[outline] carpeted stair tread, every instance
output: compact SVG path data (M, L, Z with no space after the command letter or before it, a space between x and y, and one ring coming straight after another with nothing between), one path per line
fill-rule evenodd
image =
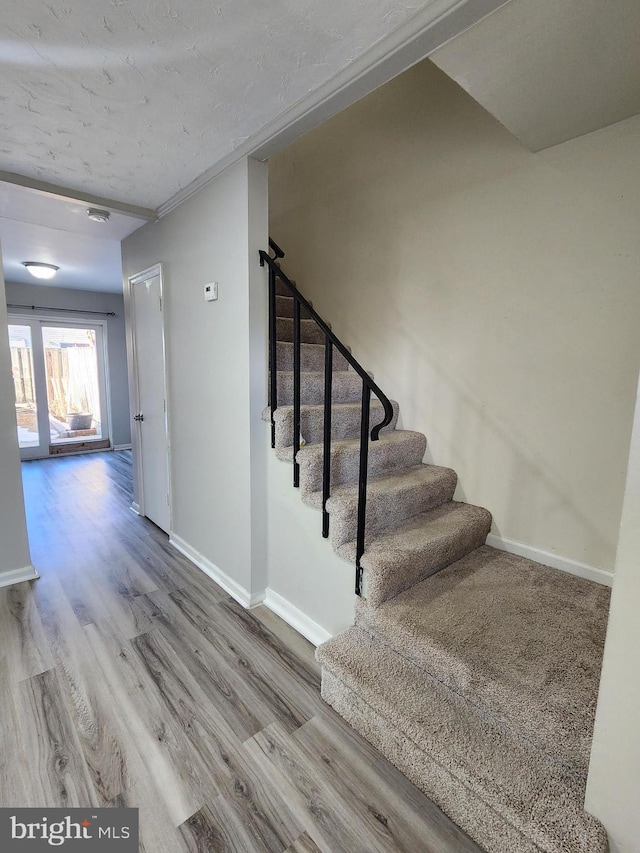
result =
M300 336L301 342L320 344L324 346L325 338L325 334L313 319L302 319L300 326ZM276 317L276 339L280 341L293 342L294 338L294 327L293 318L283 317Z
M450 501L433 509L415 516L392 530L373 536L366 540L361 565L366 571L366 597L368 605L374 608L459 559L484 544L491 525L491 514L484 508L468 504ZM355 560L356 544L354 540L338 548L338 554L349 561Z
M502 720L517 733L567 765L587 774L608 610L609 590L605 587L514 555L484 546L373 610L362 599L356 602L356 623L474 704Z
M396 527L411 518L451 500L456 487L457 477L452 469L426 464L419 464L371 478L368 482L367 495L366 532L369 536ZM342 545L355 539L357 534L358 484L348 484L334 487L326 508L330 513L330 534L333 547L337 549ZM322 507L322 492L316 492L305 497L305 502L317 507Z
M379 439L369 444L368 471L371 476L417 464L422 461L426 447L426 438L420 433L403 430L395 430L388 432L382 432ZM331 483L335 485L358 481L359 473L360 438L332 442L331 455ZM304 494L322 489L323 455L323 444L311 444L301 448L298 456L301 490ZM283 459L291 459L291 448L276 448L276 454Z
M362 378L352 370L334 371L332 375L332 403L360 401L362 396ZM320 371L306 371L301 374L301 403L307 405L322 404L324 400L324 370ZM292 405L293 399L293 371L283 371L279 366L277 373L278 399L278 405Z
M495 719L486 714L364 630L356 626L319 647L316 655L323 668L322 697L490 853L606 853L606 835L600 823L583 811L585 777L553 761Z
M325 357L325 349L324 345L308 343L301 343L300 349L301 371L319 371L324 369ZM277 370L292 371L294 360L294 344L286 341L277 341ZM349 363L343 355L336 351L333 355L332 365L333 371L348 371Z
M435 508L452 499L458 477L453 470L433 465L420 464L372 478L367 484L367 520L365 531L370 535L397 528L411 518ZM331 532L332 544L336 549L350 541L355 541L357 526L358 487L353 485L342 485L335 488L327 504L331 517Z
M331 411L332 415L331 432L333 441L352 438L360 435L361 415L361 402L353 403L342 403L332 404ZM300 418L302 436L307 444L323 442L324 428L324 405L301 405ZM276 425L276 447L290 446L293 442L293 406L279 406L274 417ZM384 416L383 405L374 400L371 405L370 418L371 424L380 423ZM394 413L393 420L382 432L394 430L398 416L398 403L392 402Z

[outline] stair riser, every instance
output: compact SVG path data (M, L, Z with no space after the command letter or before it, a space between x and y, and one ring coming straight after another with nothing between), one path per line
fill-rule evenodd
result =
M314 320L301 320L301 341L304 343L311 343L324 345L325 339L324 333ZM278 341L293 342L294 336L293 319L286 317L276 317L276 337Z
M324 665L322 671L321 693L323 700L333 708L349 725L370 743L447 814L459 826L468 832L489 853L541 853L540 848L524 839L520 832L500 818L491 808L475 797L465 785L418 747L393 725L393 721L385 719L358 696L356 685L347 685ZM470 814L477 818L471 826Z
M474 793L474 785L482 780L465 778L468 774L438 748L430 751L417 745L398 724L398 714L384 713L360 696L358 684L346 681L323 663L321 696L344 719L489 853L565 853L570 850L576 853L603 853L608 849L606 833L593 817L580 812L578 804L581 798L572 785L556 784L557 801L563 803L552 817L560 823L583 826L578 832L567 830L566 843L557 844L544 827L544 817L532 816L526 831L535 836L540 843L525 834L520 825L523 816L518 814L517 795L514 804L500 800L500 795L492 784L479 796Z
M369 605L374 608L454 562L460 559L484 544L491 527L491 514L479 508L478 517L473 522L469 522L454 533L433 539L423 548L412 553L398 571L381 571L367 564L367 555L366 548L361 562L367 574L366 598Z
M281 296L276 296L276 316L279 317L293 318L294 305L294 301L293 297ZM305 319L310 317L305 308L301 306L301 318Z
M510 730L575 773L587 776L589 764L598 684L609 597L609 590L508 553L484 546L376 609L368 607L365 599L356 599L356 626L431 675L454 692L480 706L497 719L508 720ZM470 655L465 638L478 638ZM573 604L580 602L578 622L570 628L577 615ZM558 667L558 649L564 648L562 666ZM461 593L462 602L455 604L456 592ZM442 642L443 628L451 641ZM470 662L476 671L470 679Z
M371 476L421 463L426 447L426 437L416 433L405 441L394 444L385 444L378 442L369 442L368 473ZM348 448L332 449L331 462L331 483L335 485L340 484L357 482L359 478L359 447L353 446ZM303 448L298 457L300 464L300 484L303 492L319 491L322 487L322 455L306 456Z
M362 380L354 371L334 371L332 381L332 399L334 403L360 402L362 394ZM301 377L301 404L306 405L321 405L324 401L324 374L314 373L303 373ZM283 406L293 404L293 373L278 370L278 405Z
M332 407L332 423L331 435L333 440L355 438L360 435L361 406L345 410ZM307 444L323 442L324 434L324 407L305 409L301 406L301 432L304 439ZM278 410L276 414L276 447L290 447L293 443L293 410ZM374 404L371 408L370 421L372 425L381 422L384 416L384 410L381 404ZM383 432L395 429L398 416L398 406L394 403L394 416L390 425L384 428Z
M280 278L276 278L276 295L291 298L291 292L289 288L282 282ZM294 284L296 282L291 282Z
M300 349L301 371L320 371L324 369L325 349L322 345L302 343ZM284 342L277 342L277 363L278 371L293 371L294 347L292 343ZM346 371L350 365L340 353L334 353L332 365L334 371Z
M456 486L457 479L455 473L451 470L440 479L427 485L414 484L405 490L390 493L369 493L366 508L366 534L369 536L386 531L421 513L435 508L452 499ZM332 545L336 550L346 543L356 539L357 531L357 497L346 502L329 500L328 507L331 516L330 531Z

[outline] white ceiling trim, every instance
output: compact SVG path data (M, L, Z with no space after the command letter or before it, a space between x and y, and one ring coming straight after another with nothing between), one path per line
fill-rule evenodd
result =
M51 197L64 201L77 202L90 206L105 208L112 212L117 212L127 216L151 220L156 218L155 210L92 195L81 190L76 190L66 187L62 187L10 172L0 170L0 182L16 185L44 196Z
M157 208L156 215L162 217L173 210L227 169L245 157L250 156L263 160L313 128L406 70L510 0L434 0L415 15L315 90L240 144L234 150Z

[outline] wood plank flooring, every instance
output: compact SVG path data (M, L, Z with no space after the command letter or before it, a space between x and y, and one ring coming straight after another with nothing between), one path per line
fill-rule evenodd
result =
M0 590L0 806L131 806L140 808L141 850L147 853L186 853L190 851L228 851L232 853L375 853L389 850L410 853L481 853L480 849L395 769L320 700L318 668L310 645L264 607L246 612L169 544L165 534L131 512L131 461L129 451L52 459L22 464L32 558L42 579Z

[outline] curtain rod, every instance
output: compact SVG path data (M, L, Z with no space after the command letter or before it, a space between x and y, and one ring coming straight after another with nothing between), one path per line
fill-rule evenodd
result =
M109 312L93 311L80 309L58 308L52 307L31 305L13 304L8 303L6 308L17 308L35 310L42 310L61 311L73 313L77 313L85 315L90 314L111 317L117 316L115 312Z

